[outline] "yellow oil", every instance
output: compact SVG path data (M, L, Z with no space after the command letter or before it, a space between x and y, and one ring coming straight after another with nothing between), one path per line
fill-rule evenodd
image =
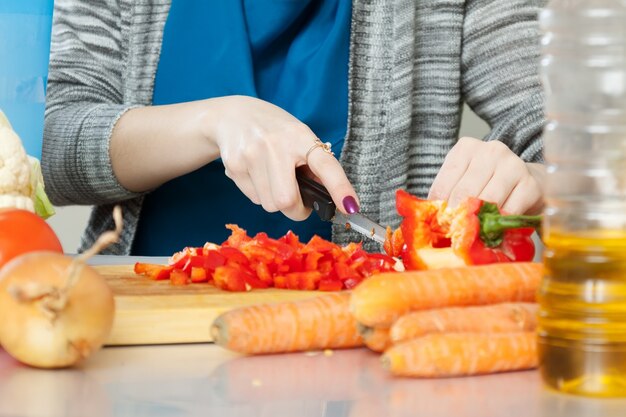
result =
M547 385L559 391L573 394L598 397L626 397L626 231L601 232L572 235L552 233L547 239L544 260L546 271L538 296L540 308L539 327L539 351L542 376Z

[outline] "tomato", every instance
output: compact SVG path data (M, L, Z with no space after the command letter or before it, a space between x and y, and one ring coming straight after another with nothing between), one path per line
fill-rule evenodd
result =
M43 250L63 253L62 245L52 228L39 216L29 211L18 209L2 209L0 212L0 268L10 260L24 253Z

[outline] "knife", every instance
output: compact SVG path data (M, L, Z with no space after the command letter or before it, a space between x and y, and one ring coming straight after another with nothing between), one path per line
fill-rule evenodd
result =
M296 171L296 176L304 205L314 210L323 221L327 221L344 226L348 229L354 230L359 233L381 244L385 243L386 233L386 229L377 223L360 213L348 214L344 214L337 209L329 193L323 185L312 179L307 177L298 171Z

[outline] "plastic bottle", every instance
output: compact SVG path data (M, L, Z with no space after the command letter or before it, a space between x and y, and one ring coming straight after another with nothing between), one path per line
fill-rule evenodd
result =
M539 16L543 33L541 69L546 95L545 159L548 167L543 234L546 249L544 254L545 276L540 290L539 349L542 376L547 385L563 392L597 397L626 396L626 0L551 0Z
M45 107L45 93L47 80L53 8L53 0L0 0L0 108L6 115L23 142L28 154L40 159Z

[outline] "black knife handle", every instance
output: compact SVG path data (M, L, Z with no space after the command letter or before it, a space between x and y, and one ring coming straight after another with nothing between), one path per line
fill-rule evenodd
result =
M303 203L307 207L312 208L319 216L324 221L330 221L334 216L336 211L336 207L330 195L324 186L296 170L296 176L300 191Z

